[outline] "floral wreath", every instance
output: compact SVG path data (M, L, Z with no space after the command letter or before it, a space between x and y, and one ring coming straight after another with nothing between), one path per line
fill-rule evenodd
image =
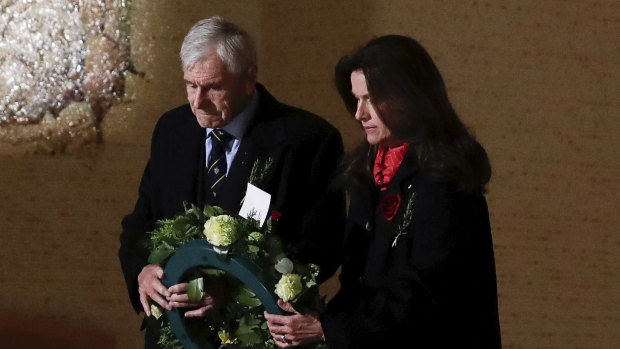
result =
M244 270L253 272L274 298L270 304L272 309L275 302L275 295L285 301L290 301L300 313L320 311L324 306L324 300L320 297L316 278L320 271L318 265L298 263L288 257L294 250L289 246L285 246L275 232L281 212L273 211L263 225L251 215L247 218L229 215L220 207L207 205L202 208L195 205L184 204L185 212L171 219L158 220L155 231L151 232L149 263L161 265L169 275L166 266L168 262L181 259L181 254L200 244L204 251L213 251L223 261L236 260L249 267ZM252 288L242 282L233 274L212 266L220 263L212 263L206 266L193 267L183 271L184 280L189 280L188 295L190 302L198 303L206 293L211 294L213 285L218 285L220 290L216 308L209 310L204 318L184 318L178 315L179 310L167 311L151 301L151 316L145 318L142 327L158 326L160 334L158 343L162 348L179 349L201 342L201 346L216 348L275 348L276 344L270 333L262 312L267 306ZM270 167L272 162L255 162L249 182L259 182L268 172L264 167ZM194 338L187 339L187 334Z

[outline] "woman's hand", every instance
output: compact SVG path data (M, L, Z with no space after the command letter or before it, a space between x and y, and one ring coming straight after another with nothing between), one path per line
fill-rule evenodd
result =
M278 303L279 307L292 315L276 315L265 312L264 315L267 321L267 324L277 346L284 348L297 346L308 343L322 340L323 336L323 332L321 324L316 314L309 314L303 315L296 311L289 302L285 302L279 298Z

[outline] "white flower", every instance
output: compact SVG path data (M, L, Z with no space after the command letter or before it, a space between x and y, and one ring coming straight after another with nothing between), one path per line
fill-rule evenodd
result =
M263 241L264 240L264 236L262 233L258 232L253 232L248 235L248 241L256 243L259 243Z
M288 258L284 257L278 261L274 267L276 270L282 274L289 274L293 272L294 266L293 262Z
M297 274L283 274L280 280L276 285L275 292L283 301L288 301L294 298L302 291L302 287L301 276Z
M221 246L225 247L229 246L236 241L237 237L235 226L235 219L228 215L218 215L210 218L204 225L204 234L208 242L209 242L215 246Z

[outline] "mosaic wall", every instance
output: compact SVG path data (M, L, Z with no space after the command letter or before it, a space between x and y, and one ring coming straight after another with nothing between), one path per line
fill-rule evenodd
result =
M112 104L123 102L125 81L132 76L129 54L129 22L130 6L128 1L100 0L3 0L0 15L0 153L39 152L49 153L64 150L67 145L94 141L98 138L99 122Z

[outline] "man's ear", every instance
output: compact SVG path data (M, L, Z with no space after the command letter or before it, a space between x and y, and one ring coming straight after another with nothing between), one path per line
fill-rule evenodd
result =
M256 65L252 65L249 69L248 67L247 76L246 92L249 94L248 95L252 93L254 90L255 86L257 82L257 74L258 68Z

